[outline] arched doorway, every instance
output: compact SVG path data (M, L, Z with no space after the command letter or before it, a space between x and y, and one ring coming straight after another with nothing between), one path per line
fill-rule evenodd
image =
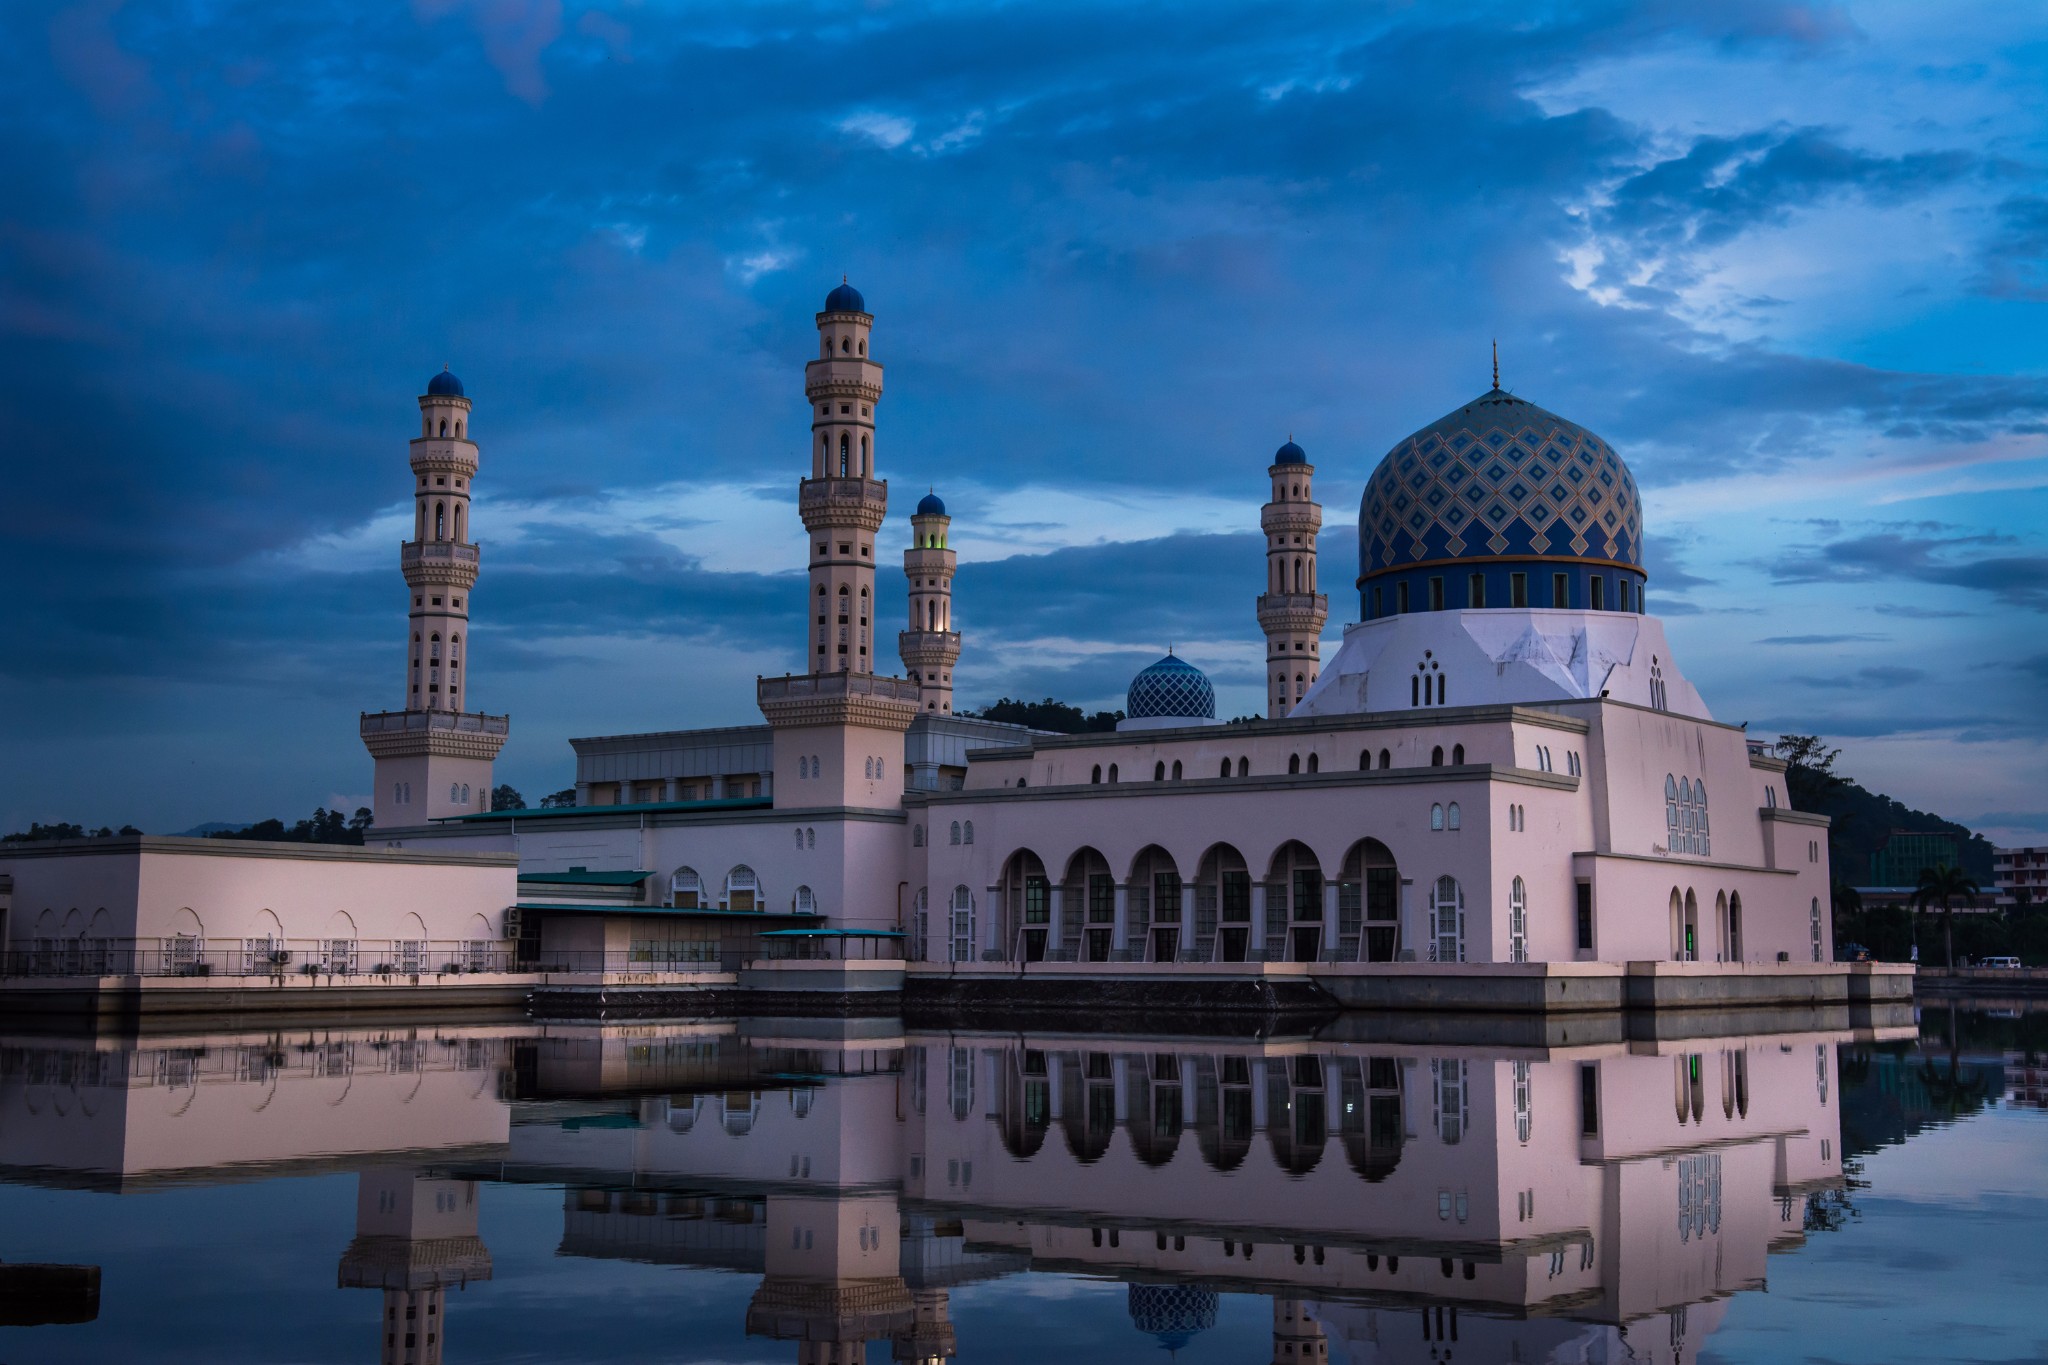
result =
M1166 1165L1177 1151L1184 1130L1183 1089L1178 1059L1170 1053L1147 1056L1136 1055L1124 1057L1129 1097L1127 1132L1136 1156L1149 1167Z
M1245 962L1252 944L1252 880L1244 857L1230 844L1220 843L1210 847L1198 864L1196 891L1196 913L1198 929L1205 920L1214 924L1215 944L1213 957L1220 961Z
M1315 1056L1267 1059L1268 1135L1277 1165L1292 1176L1305 1176L1320 1163L1328 1137L1328 1100L1324 1060Z
M1682 961L1698 962L1699 943L1698 907L1696 893L1689 888L1685 893L1684 902L1682 947Z
M1347 1159L1355 1173L1370 1183L1382 1182L1399 1164L1405 1139L1401 1064L1396 1057L1344 1058L1340 1063L1341 1131Z
M1081 1165L1092 1164L1108 1152L1116 1128L1116 1103L1113 1061L1108 1052L1063 1055L1061 1083L1062 1112L1060 1122L1069 1151Z
M1012 960L1038 961L1044 958L1050 924L1051 885L1041 859L1029 850L1019 850L1006 861L998 885L998 893L1003 915L1003 953Z
M1321 954L1323 930L1324 875L1315 854L1299 841L1289 841L1276 852L1269 867L1266 885L1266 947L1269 960L1317 961Z
M1171 962L1183 957L1183 950L1192 951L1194 944L1183 919L1184 896L1181 876L1175 860L1163 849L1155 845L1144 848L1133 861L1128 884L1130 931L1134 943L1142 945L1144 960Z
M1377 839L1366 838L1353 845L1344 862L1339 881L1339 955L1341 959L1386 962L1397 960L1399 952L1399 871L1391 851Z
M1006 1049L1004 1054L1002 1091L998 1099L998 1127L1003 1147L1013 1157L1026 1160L1042 1147L1051 1122L1051 1094L1045 1052L1027 1049Z
M1111 959L1115 905L1115 880L1105 857L1093 847L1083 847L1070 858L1062 882L1059 935L1062 957L1074 951L1084 961L1105 962Z
M1730 894L1729 911L1729 935L1730 961L1738 963L1744 961L1744 952L1742 930L1742 905L1739 892Z
M1216 1059L1212 1076L1199 1060L1197 1066L1197 1143L1209 1167L1226 1174L1242 1164L1251 1147L1256 1130L1254 1103L1249 1062L1244 1056L1224 1056Z

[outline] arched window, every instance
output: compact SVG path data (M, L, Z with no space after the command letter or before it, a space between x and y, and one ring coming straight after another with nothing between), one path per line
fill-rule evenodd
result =
M842 432L839 443L839 467L838 472L841 477L848 476L850 469L850 442L847 434Z
M1227 779L1231 777L1232 773L1232 768L1231 761L1226 757L1221 760L1221 764L1219 776L1223 779Z
M1465 752L1463 744L1456 744L1453 748L1451 761L1453 765L1463 765L1465 762Z
M1446 689L1447 679L1445 675L1439 674L1436 678L1436 704L1440 706L1446 704Z
M1171 776L1172 780L1177 781L1182 780L1183 774L1183 766L1181 760L1175 760L1172 765Z
M1249 761L1247 756L1241 756L1238 761L1237 776L1243 778L1249 776Z
M869 461L870 453L868 436L864 435L860 439L861 473L864 478L869 474Z
M935 632L938 628L937 602L933 601L927 601L927 629Z
M438 435L445 438L448 434L448 425L447 421L444 417L439 423Z
M949 843L953 845L961 845L961 825L957 820L950 824Z
M1521 877L1515 876L1511 884L1509 911L1509 961L1517 963L1527 962L1527 901L1525 884ZM1522 1110L1518 1104L1518 1114ZM1526 1132L1522 1135L1526 1141Z
M971 845L975 842L974 829L971 820L964 823L964 835L963 842L967 845Z
M803 915L817 915L816 898L809 885L800 885L794 894L793 907L795 913Z
M1439 803L1433 803L1430 810L1430 827L1432 831L1440 831L1444 829L1444 813L1443 806Z
M1444 766L1444 752L1441 746L1435 746L1432 751L1431 766L1436 767Z
M1296 557L1293 564L1294 572L1294 592L1299 594L1304 592L1304 578L1303 559Z
M815 848L815 828L806 828L805 833L806 846L811 849Z
M804 834L802 829L799 828L793 831L795 838L795 846L797 851L803 851L804 847Z
M670 904L672 908L693 909L702 908L702 883L699 874L692 868L685 866L678 869L672 874L670 892Z
M1358 766L1360 771L1366 771L1371 769L1371 751L1369 750L1362 750L1359 756L1359 762Z
M1390 767L1390 751L1384 748L1380 751L1379 758L1379 768L1384 769Z
M1448 830L1456 831L1461 829L1461 812L1459 803L1451 802L1447 809L1447 817L1446 822Z
M974 943L974 911L972 894L969 887L963 884L954 887L949 908L949 959L956 962L972 960Z
M876 775L874 769L874 761L871 756L864 761L864 776L871 781Z
M841 337L841 347L842 353L850 352L851 347L850 338Z
M1107 781L1113 785L1119 781L1119 765L1112 763L1109 767Z
M1163 760L1155 763L1155 768L1154 781L1165 781L1166 772L1166 768Z
M1291 774L1298 774L1301 770L1301 765L1300 754L1290 754L1288 766L1288 772Z
M1091 784L1101 784L1103 775L1102 767L1099 763L1093 766L1091 774Z
M445 504L437 503L435 507L435 521L434 538L438 541L445 539L445 529L446 523Z
M725 885L725 908L740 911L753 911L760 908L760 890L757 877L751 868L743 864L734 867L728 874Z
M1445 962L1460 962L1465 960L1464 929L1464 906L1462 892L1456 880L1447 875L1437 878L1431 899L1431 960Z
M807 779L810 777L809 766L809 761L807 756L800 756L799 765L799 779Z
M1312 752L1308 755L1307 768L1308 772L1315 773L1319 771L1319 754Z
M1819 903L1817 897L1812 899L1810 910L1810 941L1812 961L1818 964L1822 959L1822 923Z

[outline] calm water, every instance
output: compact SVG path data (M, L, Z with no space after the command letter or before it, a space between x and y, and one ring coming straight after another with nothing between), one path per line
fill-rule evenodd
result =
M362 1027L152 1037L133 1045L0 1036L0 1322L0 1361L1136 1361L1437 1362L2040 1360L2048 1354L2038 1295L2048 1261L2048 1114L2040 1106L2048 1015L1929 1011L1877 1032L1796 1019L1773 1033L1663 1043L1604 1041L1517 1048L1437 1037L1426 1045L1284 1036L1232 1041L905 1030L892 1024L778 1020L681 1024Z

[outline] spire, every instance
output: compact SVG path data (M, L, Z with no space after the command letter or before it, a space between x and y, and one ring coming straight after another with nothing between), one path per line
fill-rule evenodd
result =
M1500 387L1499 380L1498 347L1496 338L1492 344L1492 369L1493 373L1492 388L1497 391Z

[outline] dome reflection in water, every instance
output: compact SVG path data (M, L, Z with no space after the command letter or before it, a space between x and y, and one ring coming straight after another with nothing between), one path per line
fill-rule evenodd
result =
M356 1295L363 1360L488 1359L487 1341L529 1330L567 1300L510 1293L499 1268L506 1257L680 1268L745 1276L744 1306L689 1330L757 1338L754 1353L807 1362L1023 1359L997 1322L1033 1272L1123 1284L1114 1314L1083 1298L1048 1333L1081 1333L1096 1353L1165 1348L1197 1360L1269 1333L1275 1360L1694 1359L1738 1296L1765 1284L1773 1252L1797 1246L1843 1176L1837 1048L1867 1048L1885 1030L1849 1028L1841 1015L1790 1020L1778 1033L1627 1042L1612 1021L1548 1026L1591 1036L1509 1047L1486 1036L1344 1042L1310 1035L1189 1039L1033 1030L927 1032L889 1020L510 1025L494 1029L365 1027L189 1037L117 1047L15 1036L0 1042L0 1167L9 1186L132 1193L177 1186L196 1199L232 1183L246 1236L260 1240L301 1176L352 1179L354 1217L280 1253L265 1292ZM147 1275L106 1278L123 1311L65 1328L107 1359L136 1348L120 1334L155 1293ZM248 1302L225 1277L197 1320L220 1323L214 1357L238 1360L234 1318L291 1313L291 1303ZM531 1248L491 1229L490 1209L559 1190L559 1213ZM48 1219L10 1222L7 1261L57 1260ZM608 1316L596 1313L578 1331L602 1355ZM587 1292L588 1276L564 1272L563 1295Z

